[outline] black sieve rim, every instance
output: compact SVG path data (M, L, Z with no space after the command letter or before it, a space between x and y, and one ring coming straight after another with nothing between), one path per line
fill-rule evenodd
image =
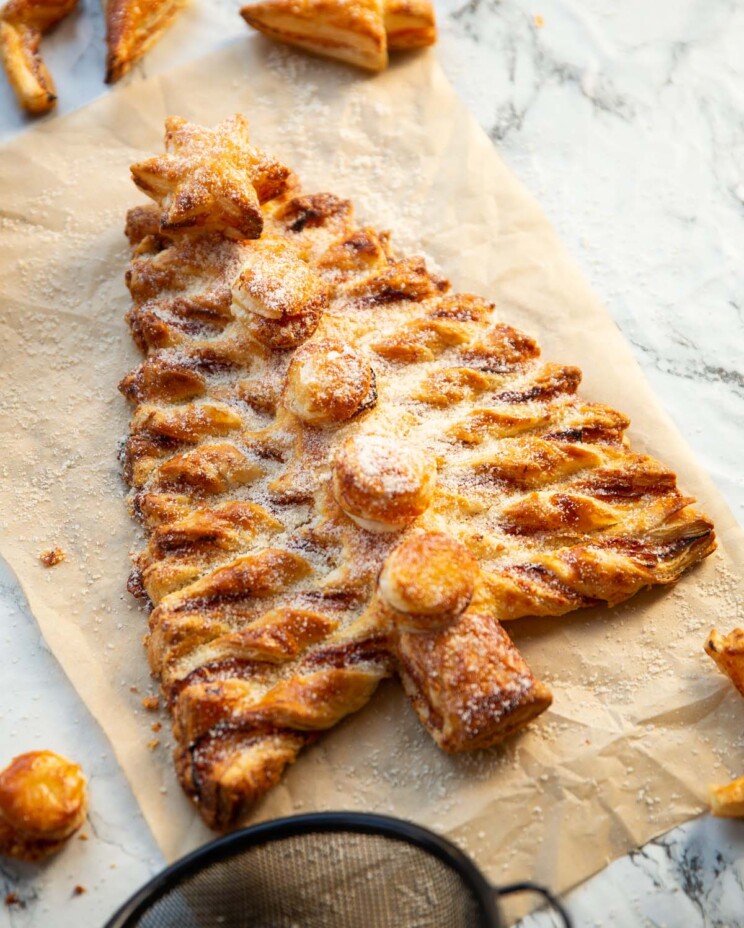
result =
M414 845L432 854L458 874L471 890L480 910L483 928L504 928L496 900L498 889L490 884L470 858L455 845L439 835L409 821L370 813L344 812L325 812L305 814L278 819L248 827L212 841L183 857L154 877L131 897L106 924L103 928L130 928L148 908L180 882L208 865L228 859L254 846L273 842L288 837L306 834L344 831L382 836Z

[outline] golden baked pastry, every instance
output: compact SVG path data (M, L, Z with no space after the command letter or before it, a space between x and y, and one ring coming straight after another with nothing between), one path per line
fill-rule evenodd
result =
M191 227L173 221L159 186L139 183L159 204L130 210L126 229L134 252L126 278L133 301L127 319L145 359L120 385L135 408L123 457L132 511L148 531L148 545L137 556L129 588L151 605L148 653L173 715L179 779L210 826L226 827L277 781L305 744L366 703L382 678L397 672L423 724L445 751L464 751L494 745L548 707L552 696L532 673L501 624L527 615L561 615L583 606L620 602L646 586L671 583L715 547L713 526L677 488L674 474L660 462L628 449L624 415L578 397L579 369L543 362L535 340L502 322L492 304L477 296L451 292L448 282L430 273L422 259L395 255L386 235L354 223L352 203L329 194L306 195L293 188L258 197L263 221L236 225L232 211L219 207ZM250 195L256 184L253 157L235 163L234 185ZM241 145L248 144L244 122L230 121L212 132L222 140L236 127ZM183 174L204 166L201 149L178 163ZM153 173L141 164L133 167L135 179ZM188 136L207 132L178 122Z
M383 70L388 64L388 49L407 49L435 44L436 28L433 4L427 0L260 0L242 7L241 14L249 25L269 37L373 71Z
M39 860L61 849L65 842L84 822L87 811L87 798L86 781L79 766L50 751L34 751L16 757L0 774L0 854L28 861Z
M729 677L740 693L744 696L744 629L737 628L725 636L721 636L717 630L712 629L705 644L705 651L715 662L721 671Z
M22 107L32 114L43 114L52 109L56 103L57 97L54 83L39 53L42 35L57 24L75 8L78 0L8 0L0 10L0 55L11 85Z
M437 35L434 7L430 0L384 0L384 24L389 50L407 49L425 47L436 43Z
M185 5L186 0L104 0L107 51L105 83L114 83L126 74L131 68L158 40L170 25L176 16Z
M375 71L384 69L388 64L387 47L382 0L261 0L241 8L241 15L250 26L273 39L281 41L364 68Z
M709 795L711 814L718 817L737 818L744 818L744 776L722 786L713 785L709 786Z

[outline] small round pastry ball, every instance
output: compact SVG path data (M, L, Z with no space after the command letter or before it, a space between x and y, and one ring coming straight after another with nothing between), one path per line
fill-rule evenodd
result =
M271 320L279 320L316 313L317 308L324 310L328 304L328 290L322 278L314 272L307 263L301 260L296 251L290 244L279 239L261 239L250 242L245 254L245 261L231 286L233 311L236 316L246 313L252 313Z
M296 347L313 335L328 305L329 293L326 284L299 256L295 248L281 239L257 239L244 246L244 261L231 287L231 309L235 320L263 345L274 350L286 350Z
M0 853L28 860L37 860L60 849L62 845L84 822L87 810L87 798L86 781L79 766L50 751L36 751L18 755L0 774Z
M339 448L334 458L332 482L334 495L342 510L361 527L372 532L398 532L425 511L430 504L436 482L436 462L424 451L406 446L405 442L373 434L357 434L347 439Z
M416 632L438 631L452 623L467 607L471 601L479 571L478 564L464 545L453 537L439 532L417 532L405 540L392 551L385 562L378 581L378 591L384 601L393 611L396 624L402 630Z
M332 339L320 339L305 345L297 350L288 369L284 400L288 409L306 422L318 426L329 426L349 419L373 400L374 388L373 372L366 358L357 351L340 341Z
M288 316L282 319L271 319L256 313L246 313L240 320L243 328L262 345L274 351L286 351L297 347L313 335L319 324L322 313L321 308L316 305L303 314L295 316Z

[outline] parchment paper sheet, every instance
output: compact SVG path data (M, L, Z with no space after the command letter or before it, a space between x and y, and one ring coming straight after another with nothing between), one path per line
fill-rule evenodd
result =
M115 386L139 360L123 320L129 299L122 281L128 254L122 231L126 207L144 201L129 181L128 164L162 148L162 119L173 113L210 124L239 110L250 117L255 142L285 159L299 173L306 191L326 189L355 199L360 217L392 232L394 243L422 250L457 287L494 298L504 319L537 336L545 358L582 366L585 397L613 404L633 417L632 441L677 468L681 484L717 522L720 550L670 591L642 594L629 605L509 626L533 668L554 689L554 709L505 746L473 756L446 757L423 732L395 681L384 685L369 706L311 747L255 812L253 820L318 809L354 808L396 814L445 832L463 844L494 881L534 877L561 891L590 875L606 862L703 810L707 782L727 780L742 764L743 703L702 652L703 637L714 622L728 630L742 608L744 535L653 396L622 337L567 255L536 204L503 165L491 144L456 97L430 55L411 57L373 78L248 39L174 73L118 90L78 113L39 126L0 152L0 437L0 549L18 576L49 645L110 739L163 852L171 859L211 837L175 783L164 724L163 744L150 751L152 716L139 703L152 688L141 643L147 618L124 589L137 530L127 514L116 454L130 412ZM66 561L49 571L39 564L39 552L55 544L65 549Z

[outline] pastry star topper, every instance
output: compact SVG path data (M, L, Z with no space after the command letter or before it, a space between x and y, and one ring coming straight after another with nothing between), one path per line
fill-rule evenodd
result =
M277 196L293 185L291 172L287 167L249 144L248 120L238 114L210 129L197 126L180 117L171 117L166 120L165 145L166 153L134 164L131 168L133 180L138 187L159 204L162 210L160 220L162 230L218 230L233 238L259 238L264 227L260 204Z

